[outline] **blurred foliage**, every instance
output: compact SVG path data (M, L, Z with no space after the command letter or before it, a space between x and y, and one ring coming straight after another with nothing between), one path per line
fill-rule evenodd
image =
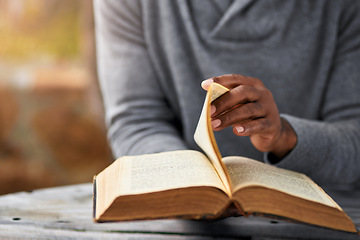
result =
M79 55L81 50L79 44L81 36L80 25L80 6L79 1L71 0L0 0L0 58L4 60L17 60L38 59L42 57L61 59L75 58Z

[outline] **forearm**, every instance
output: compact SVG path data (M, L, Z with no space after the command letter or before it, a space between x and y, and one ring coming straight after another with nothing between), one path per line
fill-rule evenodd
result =
M110 1L99 0L94 2L95 6L96 39L99 80L103 96L106 114L106 123L109 130L108 136L115 157L172 150L177 149L184 149L186 146L181 138L178 118L167 102L164 91L160 86L149 56L141 22L141 8L136 1Z
M141 55L133 54L134 61L137 61L136 69L129 64L120 59L113 58L112 62L107 62L108 57L99 55L100 62L104 61L103 64L99 64L101 89L103 93L106 113L106 122L109 130L108 135L115 158L124 155L134 155L164 151L176 150L185 148L185 144L180 136L181 132L180 123L173 109L168 106L161 89L158 85L154 74L150 66L146 60L146 55L140 54ZM117 62L119 66L123 65L124 67L114 72L116 68Z
M137 155L141 154L175 150L185 149L187 148L183 140L180 136L180 132L178 124L176 124L175 117L172 111L165 106L165 103L161 104L161 102L149 99L147 100L140 100L134 97L132 101L130 99L126 101L120 102L118 107L108 107L107 109L108 137L115 157L117 158L124 155Z
M136 155L159 152L177 150L188 149L177 133L170 128L163 127L156 130L150 127L144 129L140 132L138 132L134 129L139 127L137 126L131 126L127 125L123 127L128 129L124 132L122 128L119 128L109 137L111 146L113 153L116 158L126 155ZM113 130L114 126L109 129Z

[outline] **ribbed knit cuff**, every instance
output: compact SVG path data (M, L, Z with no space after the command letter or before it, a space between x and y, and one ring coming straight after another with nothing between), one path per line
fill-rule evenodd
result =
M315 176L322 163L326 160L328 152L328 140L323 131L326 125L316 121L311 120L307 120L295 117L288 115L283 114L280 116L288 121L293 128L297 135L297 143L294 149L289 153L282 159L274 163L274 160L271 159L271 153L265 153L264 158L265 162L279 167L296 171L301 172L311 177Z

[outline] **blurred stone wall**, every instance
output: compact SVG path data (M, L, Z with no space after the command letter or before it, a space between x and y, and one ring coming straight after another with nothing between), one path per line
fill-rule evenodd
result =
M61 66L42 69L34 69L28 73L26 86L18 85L9 85L1 84L0 89L0 193L19 191L52 186L91 181L93 176L110 163L111 155L108 147L103 123L95 113L92 108L89 94L91 87L87 71L70 66Z
M112 158L107 142L103 116L102 102L96 77L92 0L0 0L0 194L75 183L91 182L93 175L98 173L110 163Z

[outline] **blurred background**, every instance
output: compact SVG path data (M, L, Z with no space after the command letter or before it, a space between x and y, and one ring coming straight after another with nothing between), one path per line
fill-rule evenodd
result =
M92 177L109 164L111 157L106 138L103 117L103 108L96 75L96 64L92 0L0 0L0 194L21 191L29 191L33 189L92 181Z

